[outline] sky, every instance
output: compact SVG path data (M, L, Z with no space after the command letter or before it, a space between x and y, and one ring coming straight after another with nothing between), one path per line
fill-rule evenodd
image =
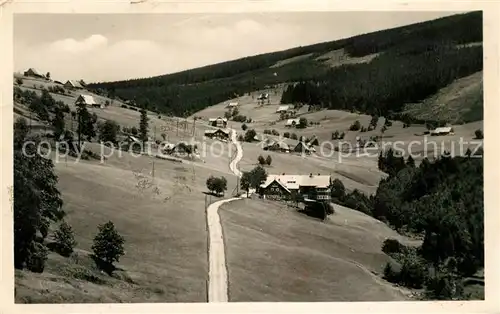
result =
M31 67L42 73L50 72L52 78L58 80L83 79L87 82L100 82L156 76L248 56L349 37L356 35L452 15L459 12L399 12L310 12L215 14L46 14L19 14L14 17L14 67L16 72L22 72Z

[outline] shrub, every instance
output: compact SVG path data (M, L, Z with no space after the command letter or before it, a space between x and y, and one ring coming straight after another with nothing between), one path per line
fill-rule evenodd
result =
M484 137L482 130L479 129L475 131L475 138L478 139L483 139Z
M331 192L331 197L336 200L341 201L345 198L345 188L341 180L337 179L334 179L332 183Z
M392 283L398 283L399 281L399 272L396 270L394 268L391 262L387 262L385 268L384 266L383 277L384 279Z
M260 165L264 165L266 164L266 160L265 159L261 154L258 158L258 162Z
M21 78L17 78L16 81L16 82L18 85L22 85L23 84L23 80Z
M243 131L246 131L248 127L246 124L242 124L241 128L242 128Z
M119 107L123 108L128 109L128 106L127 106L123 104Z
M26 261L26 265L27 269L33 272L40 273L44 272L45 263L47 259L48 251L47 247L41 243L37 242L33 242L30 248L30 253Z
M383 242L382 249L383 252L389 255L394 254L401 253L403 249L403 247L399 241L395 239L388 239Z
M342 132L339 138L340 139L344 139L345 135L345 132Z
M272 135L279 136L280 134L277 130L273 129L271 132Z
M336 130L336 131L332 133L331 139L334 140L340 139L339 138L340 135L338 130Z
M286 132L282 135L286 138L290 138L290 133L288 132Z
M254 141L254 139L256 135L256 131L254 129L250 129L248 130L247 130L245 134L244 139L246 142L250 142Z
M352 131L357 131L361 129L361 122L360 124L359 120L357 120L350 126L349 130Z
M138 133L138 129L136 127L132 127L131 131L132 135L136 136Z
M291 139L295 140L299 139L298 138L297 134L293 133L292 133L290 137Z
M299 120L299 122L297 126L295 127L300 128L306 128L308 124L308 122L306 118L302 117Z
M272 133L271 130L265 129L263 133L266 134L271 134Z
M272 162L272 159L270 155L269 154L266 158L266 164L270 166Z
M111 274L112 268L112 264L119 261L120 257L124 255L124 247L123 247L125 240L116 230L113 222L109 221L103 225L99 225L98 228L99 232L95 237L93 241L92 249L94 257L105 263L103 264L98 264L97 266Z
M243 122L242 123L247 121L247 120L246 116L240 115L235 115L237 116L233 116L233 121L239 122Z
M78 244L74 238L74 234L71 226L67 222L63 221L60 225L58 231L57 229L54 235L58 250L61 255L66 257L70 256L73 252L74 247Z

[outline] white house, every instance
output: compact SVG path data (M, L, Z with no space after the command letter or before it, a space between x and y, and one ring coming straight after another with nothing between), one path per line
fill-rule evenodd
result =
M80 84L80 82L73 80L68 80L64 85L64 87L72 89L81 89L85 88Z
M238 106L238 102L231 102L226 106L229 108L234 108Z
M267 93L263 93L259 95L257 99L260 100L268 99L269 98L269 94Z
M286 105L281 105L281 107L280 105L276 111L276 113L278 113L287 112L290 108L290 106Z
M104 104L100 104L94 100L93 96L81 94L76 100L75 103L78 107L78 105L90 106L100 108L104 108Z
M429 133L431 134L431 136L447 135L454 132L452 127L439 127Z
M219 117L217 118L210 118L209 121L209 125L221 128L226 128L228 119Z
M286 122L285 126L290 127L294 127L299 124L300 120L301 119L295 118L297 119L288 119Z

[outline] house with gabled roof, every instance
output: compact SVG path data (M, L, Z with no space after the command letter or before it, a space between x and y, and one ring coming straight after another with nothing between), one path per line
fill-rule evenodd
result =
M285 113L289 111L290 110L290 106L288 105L280 105L276 111L276 113L283 113L281 112Z
M94 100L93 96L84 94L80 94L76 100L75 103L75 105L80 106L78 105L91 106L101 106Z
M219 128L215 130L206 130L204 133L205 136L209 138L222 140L224 141L228 141L230 137L230 132L231 131Z
M84 87L78 81L74 80L68 80L64 85L64 87L71 89L83 89Z
M209 121L209 125L216 127L222 128L226 128L228 119L226 118L216 117L218 118L210 118Z
M43 78L45 76L41 74L37 71L37 70L33 68L29 68L28 70L24 72L24 76L35 77L39 78Z
M453 128L451 127L439 127L434 130L431 131L430 134L432 136L449 135L447 134L453 133Z
M300 142L294 147L293 152L300 153L304 153L309 154L315 151L314 148L313 148L306 143L302 141L298 141Z
M288 119L285 124L286 127L295 127L300 124L300 119L298 118L294 118L296 119Z
M276 141L268 138L263 144L263 150L276 151L283 152L287 153L290 152L290 148L288 144L282 140L278 140Z
M315 175L311 173L308 175L288 175L284 174L278 175L269 175L264 183L260 185L258 193L266 198L274 199L289 200L295 195L300 195L304 200L321 201L329 201L331 197L331 186L332 180L330 175L323 175L319 174Z

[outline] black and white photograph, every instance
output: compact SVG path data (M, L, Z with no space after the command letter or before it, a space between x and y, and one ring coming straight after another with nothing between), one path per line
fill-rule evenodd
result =
M485 89L486 53L485 10L453 10L441 5L440 10L291 11L176 13L15 13L12 17L12 98L12 107L2 115L12 114L12 139L3 136L11 151L12 186L9 190L12 211L5 209L12 233L11 260L6 263L13 273L12 295L14 304L207 303L245 302L484 301L486 280L484 135L486 110ZM495 212L498 204L489 204Z

